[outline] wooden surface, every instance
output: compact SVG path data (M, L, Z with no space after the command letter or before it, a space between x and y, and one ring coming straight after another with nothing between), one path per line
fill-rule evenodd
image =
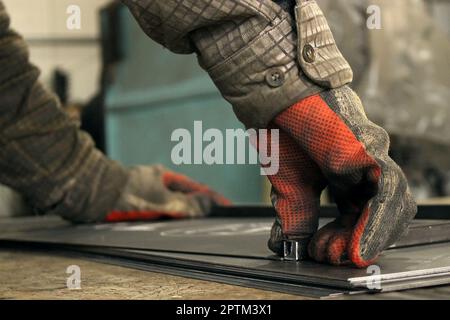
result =
M301 297L278 293L197 280L125 268L78 259L32 252L17 252L0 250L0 299L138 299L301 299ZM67 279L66 268L71 265L78 265L81 270L81 290L68 290L66 283Z
M153 300L172 299L222 299L226 300L239 299L303 300L310 298L279 293L186 278L126 268L75 258L71 258L59 255L28 251L13 251L0 249L0 299L116 299L120 300L131 299L149 299ZM371 294L347 296L342 296L338 299L450 299L450 286L438 287L379 294ZM81 268L81 290L68 290L66 283L68 275L66 272L67 266L76 265Z

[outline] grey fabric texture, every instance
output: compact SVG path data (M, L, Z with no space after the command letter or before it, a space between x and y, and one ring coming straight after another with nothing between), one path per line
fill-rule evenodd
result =
M371 260L380 252L397 241L404 233L417 212L417 206L411 194L405 177L402 171L388 155L389 147L389 137L386 131L372 122L367 118L360 100L354 91L347 86L341 88L324 92L320 94L330 107L346 124L357 138L364 146L368 154L375 159L381 168L381 176L378 186L377 194L369 200L370 216L362 234L360 245L361 257L367 261Z
M329 88L337 88L352 82L353 78L353 73L351 67L342 55L337 46L330 28L322 11L315 1L307 0L298 0L299 5L295 9L298 33L298 48L304 48L308 45L312 48L314 56L312 57L314 61L307 61L304 54L298 54L300 64L303 70L311 80L322 86Z
M130 178L114 208L115 211L124 212L135 212L139 211L165 213L169 216L172 214L182 214L182 216L187 218L202 217L206 215L211 209L213 205L212 198L207 197L198 193L187 194L176 190L171 190L163 182L163 175L167 170L163 165L155 165L153 166L137 166L130 169Z
M53 212L69 219L90 220L107 213L115 203L128 177L126 170L116 163L108 159L96 149L92 140L86 133L80 131L78 127L61 108L58 99L38 82L39 70L29 62L29 56L25 41L9 27L10 20L2 1L0 2L0 182L21 193L34 210L40 212Z
M297 50L298 42L296 23L289 12L271 0L169 0L165 1L151 0L122 0L130 9L142 28L150 37L175 53L197 53L200 65L207 71L225 99L230 102L237 117L248 127L265 128L277 114L304 98L322 91L327 88L320 86L330 83L334 86L347 82L343 72L328 75L323 82L316 75L313 81L306 76L299 63L302 48ZM319 48L319 53L330 51L329 61L318 60L321 69L324 65L339 71L343 68L343 60L335 58L337 50L328 50L334 46L327 46L323 49ZM329 32L318 32L316 41L308 37L309 43L323 45L331 41ZM323 15L315 9L310 26L324 23ZM307 24L304 32L308 32Z

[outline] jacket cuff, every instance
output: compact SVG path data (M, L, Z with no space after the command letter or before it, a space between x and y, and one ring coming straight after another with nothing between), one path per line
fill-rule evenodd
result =
M235 113L241 122L249 128L266 128L269 123L276 115L304 98L321 92L325 89L315 84L306 76L299 66L297 58L297 38L294 21L289 15L277 21L254 39L245 47L224 61L207 70L212 79L226 100L232 104Z

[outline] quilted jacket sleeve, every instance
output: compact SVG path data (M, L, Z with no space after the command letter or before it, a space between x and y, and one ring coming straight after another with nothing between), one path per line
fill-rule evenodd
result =
M112 208L125 183L127 176L125 169L107 158L96 149L90 137L79 129L77 125L63 112L56 97L44 88L38 80L39 70L29 62L27 47L23 39L9 28L9 17L1 0L0 3L0 183L7 185L21 193L35 210L56 213L75 221L88 221L105 214Z
M255 35L266 27L275 17L275 13L271 5L271 1L239 1L227 0L223 1L217 0L170 0L166 1L154 0L122 0L129 8L142 28L149 37L176 53L191 53L195 51L195 45L192 41L191 34L199 30L203 30L213 27L218 27L229 24L229 22L241 22L250 18L255 18L252 24L254 29L247 28L241 29L245 33L240 35L244 40L250 40Z
M144 31L153 39L175 53L197 53L200 65L207 71L225 99L230 102L237 117L248 127L257 127L264 128L277 114L302 99L331 87L339 87L351 81L351 70L336 48L334 40L324 17L314 0L164 0L121 0L129 8ZM300 21L293 16L304 17L308 21ZM305 51L309 56L307 63L303 58ZM302 31L301 35L297 37L297 31Z

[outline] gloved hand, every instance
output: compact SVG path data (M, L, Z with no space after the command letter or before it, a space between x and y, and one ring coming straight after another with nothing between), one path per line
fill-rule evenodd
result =
M130 169L128 181L123 190L120 197L113 210L106 216L105 220L109 222L145 220L149 220L163 218L187 218L202 217L208 214L214 205L226 206L232 204L229 200L210 189L206 186L194 181L183 175L168 170L159 164L155 166L138 166Z
M269 177L273 185L273 202L279 217L273 228L269 245L277 254L282 254L282 240L287 239L298 240L301 245L300 256L306 256L307 252L317 261L339 264L349 261L360 267L367 265L385 248L399 237L415 214L416 207L410 195L404 175L387 154L389 142L386 132L367 120L360 101L347 85L352 82L353 71L339 50L323 13L315 0L197 0L195 8L189 0L162 1L148 0L122 0L130 9L147 35L175 53L196 53L200 64L208 73L224 98L230 102L237 117L248 128L266 128L270 126L280 129L280 166L278 174ZM330 186L342 215L339 219L316 233L320 193L326 184Z
M272 126L281 130L279 150L280 166L278 174L269 177L273 187L273 203L278 214L278 218L273 227L269 247L278 254L282 254L282 241L286 239L298 240L301 246L301 257L309 256L317 261L338 265L350 262L359 267L364 267L372 263L382 250L395 242L405 231L410 221L416 214L416 206L409 191L406 180L401 170L388 156L389 138L385 131L368 120L365 115L359 97L347 86L338 89L330 90L303 100L284 111L274 119ZM341 216L315 233L317 227L319 212L319 200L321 192L327 184L335 197Z

